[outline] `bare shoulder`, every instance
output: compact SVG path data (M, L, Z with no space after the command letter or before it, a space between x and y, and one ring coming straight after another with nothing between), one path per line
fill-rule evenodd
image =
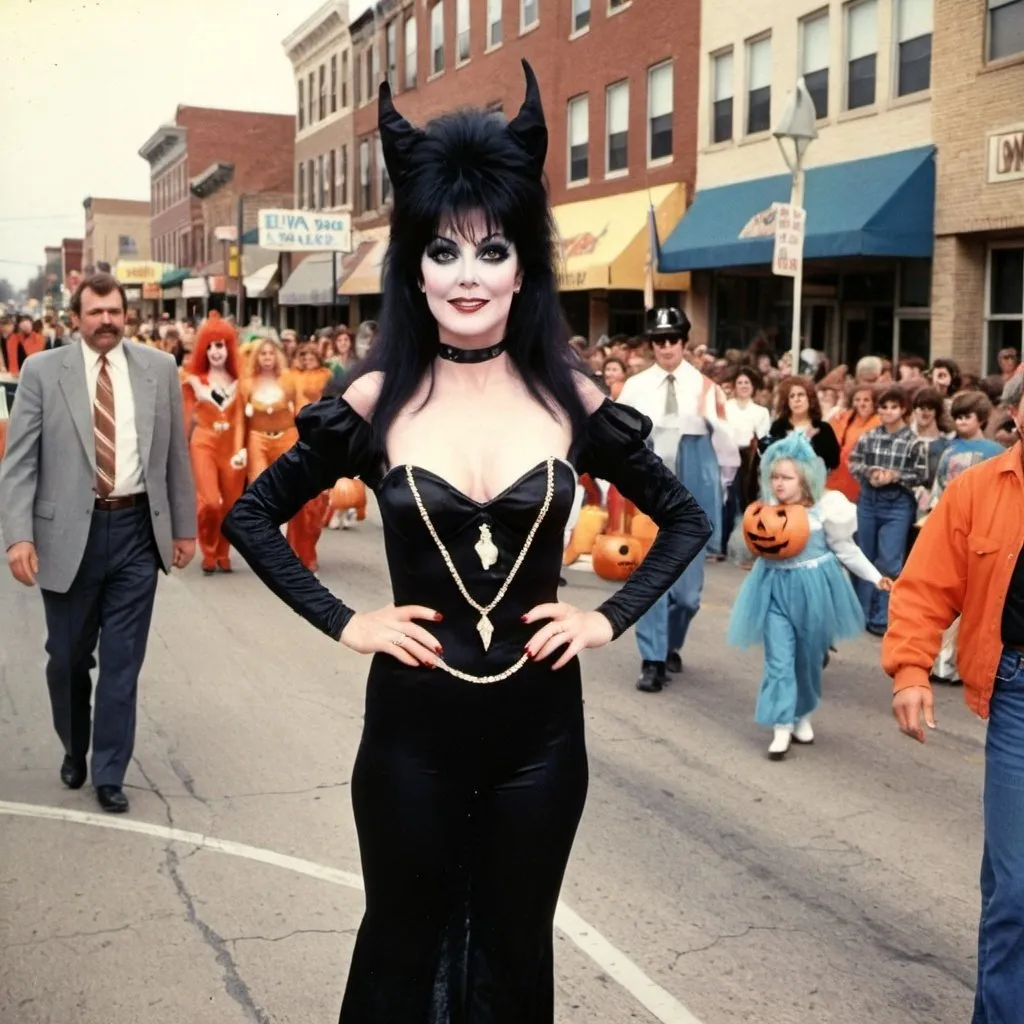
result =
M372 371L359 377L351 383L345 391L342 397L345 402L364 419L369 420L372 416L381 392L384 377L382 371Z
M597 411L607 398L595 382L581 373L577 375L577 388L579 396L588 414L592 414Z

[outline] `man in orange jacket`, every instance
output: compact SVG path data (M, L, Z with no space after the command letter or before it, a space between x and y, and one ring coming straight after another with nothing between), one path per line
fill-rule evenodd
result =
M33 331L33 322L30 316L23 316L18 320L18 329L7 338L7 348L5 353L8 372L13 375L19 375L23 362L30 356L44 350L45 346L45 339L43 335Z
M893 710L902 732L924 743L923 722L933 730L936 726L929 672L939 649L943 632L961 615L960 640L957 663L969 709L988 721L984 802L984 850L982 863L977 990L973 1024L1005 1024L1020 1021L1024 1002L1024 665L1024 446L1019 439L1013 448L961 474L949 486L927 520L891 596L889 626L882 647L883 668L894 680ZM1006 386L1002 401L1012 409L1019 436L1024 433L1024 375L1018 374Z

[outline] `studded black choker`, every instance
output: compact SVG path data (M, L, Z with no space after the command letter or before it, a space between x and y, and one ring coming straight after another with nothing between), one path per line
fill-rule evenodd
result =
M457 363L480 363L494 359L505 351L505 345L503 341L491 347L482 349L465 349L441 343L438 349L438 354L440 358Z

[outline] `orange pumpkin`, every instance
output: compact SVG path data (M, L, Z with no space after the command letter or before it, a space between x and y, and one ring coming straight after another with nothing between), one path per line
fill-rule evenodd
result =
M597 505L585 505L580 510L577 522L573 529L569 543L563 555L563 564L568 565L573 564L581 555L590 553L597 537L601 534L608 522L608 513Z
M743 536L749 550L755 556L772 559L786 559L801 554L809 540L810 526L806 508L801 505L771 504L761 501L755 501L748 506L743 516Z
M649 551L657 535L658 529L653 520L645 514L637 512L632 518L630 525L630 534L640 541L645 556Z
M604 580L620 582L629 578L643 559L644 554L643 545L639 539L625 534L606 534L597 538L592 551L592 562L595 573Z
M330 506L333 511L345 511L349 509L356 509L357 517L359 521L365 520L367 499L365 485L359 480L347 478L342 478L337 481L330 493Z

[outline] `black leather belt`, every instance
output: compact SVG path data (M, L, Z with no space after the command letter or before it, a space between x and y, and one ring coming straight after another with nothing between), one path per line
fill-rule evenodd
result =
M111 498L104 498L97 496L95 500L95 509L103 511L115 511L128 509L148 504L148 495L144 492L135 494Z

